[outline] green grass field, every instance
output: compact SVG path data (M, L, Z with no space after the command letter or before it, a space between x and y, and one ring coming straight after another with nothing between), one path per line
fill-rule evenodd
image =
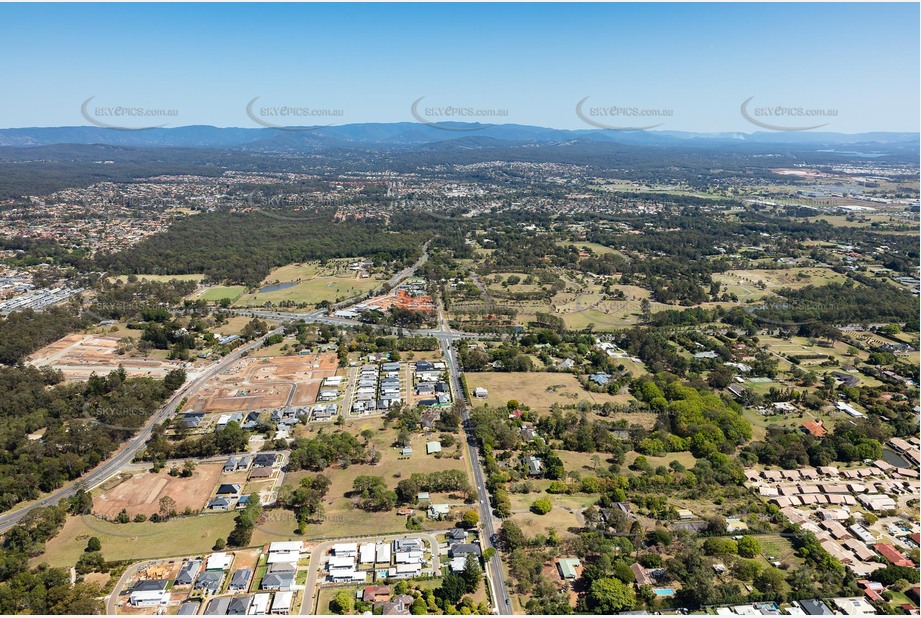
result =
M89 537L94 536L100 539L102 546L102 553L106 560L140 560L164 557L209 553L217 537L225 538L233 527L235 512L186 517L180 517L161 523L152 522L119 524L102 521L91 517L70 516L61 531L47 543L45 553L31 561L35 565L45 562L54 567L72 567L84 551Z
M243 286L212 286L208 288L197 298L208 302L216 302L226 298L232 301L237 299L240 295L244 293L246 288Z

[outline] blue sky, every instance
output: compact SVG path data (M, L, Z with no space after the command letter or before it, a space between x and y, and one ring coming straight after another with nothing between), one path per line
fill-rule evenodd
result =
M501 121L561 128L590 128L575 112L577 102L590 96L585 109L615 106L671 111L659 129L698 131L757 131L740 113L741 102L754 96L753 105L817 108L836 112L823 131L919 131L919 6L915 4L491 4L376 4L364 5L132 4L0 5L0 79L6 94L0 101L0 127L88 125L79 108L91 96L94 105L178 110L167 125L259 126L246 115L246 103L259 96L259 105L341 110L341 115L321 123L413 121L411 103L424 96L423 109L445 106L508 111ZM785 118L786 125L804 120Z

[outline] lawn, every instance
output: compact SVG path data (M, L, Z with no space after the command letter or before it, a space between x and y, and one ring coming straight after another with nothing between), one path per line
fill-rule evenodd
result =
M215 539L226 537L234 525L234 512L175 518L169 522L157 523L152 522L119 524L102 521L91 517L69 517L59 534L46 543L45 554L32 559L33 566L45 562L55 567L72 567L84 551L89 537L96 536L101 540L103 556L108 560L138 560L205 553L211 553Z
M209 302L216 302L226 298L232 301L237 299L246 290L245 286L236 285L238 286L212 286L203 291L197 298Z
M487 404L493 406L504 406L510 400L515 400L538 411L548 411L553 403L564 405L572 405L582 401L599 404L610 402L614 404L625 404L631 400L631 395L611 395L604 393L593 393L585 390L574 375L565 373L528 372L524 373L510 372L473 372L465 374L471 394L477 387L485 387L490 395L486 398L472 400L474 405Z
M574 536L568 528L580 528L584 526L584 519L577 513L555 505L553 509L545 515L537 515L530 512L513 514L510 520L516 522L528 536L533 536L538 533L548 534L550 529L554 529L560 537ZM532 502L541 496L532 494ZM558 496L550 496L551 502Z
M767 534L765 535L753 535L759 541L761 548L761 557L768 564L775 561L784 562L790 565L793 570L803 564L802 558L798 557L789 539L782 537L778 534Z

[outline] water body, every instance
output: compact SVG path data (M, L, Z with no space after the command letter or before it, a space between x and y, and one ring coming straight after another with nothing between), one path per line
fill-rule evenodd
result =
M296 286L299 282L283 282L262 287L259 290L260 293L266 293L273 292L285 289L291 287Z
M910 464L900 455L894 451L888 448L883 448L882 453L882 458L888 463L900 468L911 468Z
M884 156L887 153L869 153L853 151L840 151L833 149L821 149L816 151L818 152L827 153L848 156L857 156L873 158Z

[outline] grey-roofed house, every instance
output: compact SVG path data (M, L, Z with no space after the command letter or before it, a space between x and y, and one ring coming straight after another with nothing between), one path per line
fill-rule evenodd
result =
M239 484L225 484L220 485L217 490L217 495L238 495L243 487Z
M227 609L227 615L247 615L252 601L252 596L233 597Z
M131 590L134 592L160 591L166 589L169 583L169 580L163 579L151 579L147 580L140 580L135 583Z
M611 378L610 374L598 373L589 376L589 380L601 386L605 386Z
M229 591L242 591L244 592L248 590L252 576L252 569L238 569L232 576L227 589Z
M200 426L204 419L204 413L189 413L182 416L181 421L186 427L194 429Z
M200 569L202 564L201 560L189 560L184 563L177 576L175 582L178 585L191 585Z
M285 572L267 573L263 578L261 584L261 590L286 591L291 589L294 583L295 573L290 571Z
M478 544L466 543L458 543L451 546L449 550L449 555L452 557L457 557L472 553L477 556L481 556L481 549Z
M197 615L200 607L200 603L194 600L190 600L182 603L178 611L178 615Z
M834 613L823 601L816 599L811 599L809 600L800 600L798 603L802 610L808 615L834 615Z
M253 467L269 467L273 466L277 460L277 454L271 453L259 453L254 457L253 462Z
M209 510L220 510L225 511L229 509L231 505L231 501L226 498L218 497L213 499L207 504L206 508Z
M455 528L457 527L451 529L446 533L446 537L450 540L457 541L461 541L465 540L467 535L467 531L461 528Z
M222 470L226 473L232 472L236 471L238 462L237 458L231 455L226 461Z
M219 590L221 582L223 578L223 572L217 571L206 571L199 574L195 581L193 588L196 590L200 590L211 595L216 594Z
M217 597L210 600L205 610L203 615L226 615L232 598L224 596L225 597Z

